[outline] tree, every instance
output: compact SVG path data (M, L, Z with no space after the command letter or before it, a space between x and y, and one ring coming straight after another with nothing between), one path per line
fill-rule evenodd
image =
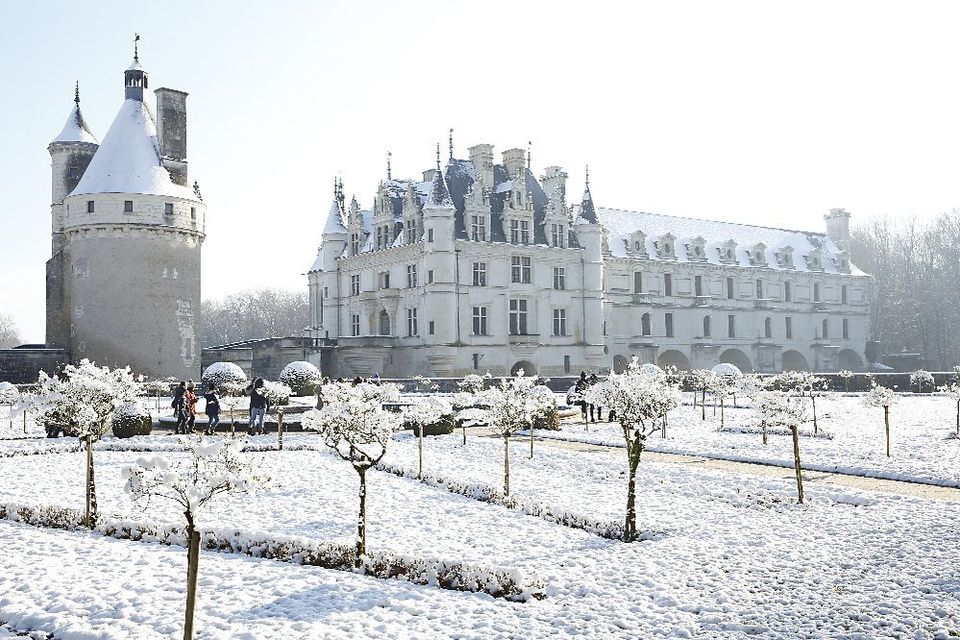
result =
M911 387L915 387L918 393L923 393L932 392L935 387L935 380L932 374L922 369L919 369L912 372L910 376L910 381Z
M754 398L756 410L759 415L762 432L762 441L765 446L768 442L767 436L769 427L783 427L790 428L799 426L806 419L804 407L799 399L790 397L788 392L772 390L758 392Z
M844 369L838 372L838 376L843 380L844 389L845 393L850 391L850 381L855 375L852 371Z
M814 435L818 435L818 422L816 406L816 399L825 393L829 386L827 380L811 372L797 371L787 371L773 377L771 381L772 385L783 390L795 392L802 397L810 397L812 410L813 431Z
M174 502L181 507L187 524L188 558L188 579L184 631L184 640L191 640L193 636L193 620L195 607L200 543L200 536L196 526L196 519L202 508L217 496L226 494L253 493L268 482L241 451L242 441L206 440L201 436L189 446L190 459L170 463L165 457L140 458L134 465L126 467L122 472L126 491L135 502L156 497Z
M87 359L83 359L78 366L68 365L64 368L63 377L50 377L41 371L39 378L39 390L37 396L38 423L48 426L53 423L63 426L65 431L84 440L87 454L85 523L88 527L93 527L97 518L97 508L93 453L93 445L110 427L109 419L115 409L135 400L141 394L139 381L134 378L129 368L111 370L107 367L99 367Z
M383 402L396 402L400 397L398 385L388 383L377 385L366 383L354 385L347 383L331 383L323 387L324 406L321 410L314 409L305 413L302 419L303 429L318 431L325 444L336 452L344 460L350 462L359 477L359 508L355 566L361 568L366 552L366 472L383 458L391 435L401 427L401 414L384 410Z
M941 386L939 390L952 400L956 405L956 435L960 438L960 385L956 382L952 382L948 384Z
M263 288L229 295L220 300L204 300L201 309L201 341L204 346L212 346L253 339L287 336L300 336L309 322L309 301L306 293L273 288Z
M15 347L21 344L22 340L15 322L12 316L0 313L0 349L7 349Z
M493 431L504 439L504 493L508 496L510 492L509 473L509 438L518 431L530 427L537 404L531 393L537 381L536 376L524 376L522 368L514 378L503 378L500 384L491 387L484 392L482 401L487 407L487 420Z
M886 456L890 458L890 408L898 399L894 391L888 388L875 384L863 398L863 402L865 406L878 408L882 407L884 411L884 417L886 441Z
M636 484L636 473L646 440L658 427L658 420L669 411L680 404L681 396L679 389L668 382L665 375L645 375L641 373L639 360L635 356L622 375L612 372L607 379L591 387L585 394L588 402L608 407L614 411L622 429L626 444L628 459L628 486L624 541L630 542L636 539L636 511L635 506Z
M453 409L447 400L434 396L414 399L410 405L403 408L402 413L404 422L414 425L417 430L418 440L418 479L423 479L423 466L424 432L426 426L435 424L452 413Z

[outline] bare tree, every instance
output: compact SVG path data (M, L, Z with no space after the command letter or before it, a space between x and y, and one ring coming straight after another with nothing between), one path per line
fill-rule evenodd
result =
M12 316L0 313L0 349L6 349L15 347L22 343L22 340L15 322Z
M307 325L309 305L306 293L277 289L263 288L229 295L220 300L205 300L202 305L201 314L202 322L201 335L202 345L209 346L254 339L287 336L300 336Z

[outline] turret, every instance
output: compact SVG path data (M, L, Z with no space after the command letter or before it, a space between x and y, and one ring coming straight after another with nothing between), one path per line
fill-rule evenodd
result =
M824 217L826 225L826 231L827 235L841 250L846 251L849 247L849 227L850 213L841 208L836 208L831 210Z
M589 185L589 169L586 173L585 189L578 215L575 221L575 233L578 241L584 252L584 311L585 315L584 340L587 344L599 344L603 342L602 329L604 319L602 294L603 284L603 258L602 254L603 230L598 220Z
M157 104L156 110L157 120L157 138L159 143L162 166L167 169L174 184L184 186L188 184L187 161L187 117L185 101L188 94L182 91L166 88L159 88L155 92Z

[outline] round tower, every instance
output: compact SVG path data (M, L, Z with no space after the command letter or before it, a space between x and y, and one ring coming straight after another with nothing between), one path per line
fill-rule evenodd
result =
M156 119L143 100L148 78L137 57L124 74L124 103L74 189L64 198L62 219L64 274L69 303L69 340L72 360L87 358L109 366L129 366L136 372L153 376L200 377L200 346L198 338L200 303L201 246L204 238L205 207L196 185L188 186L186 163L186 93L159 89Z

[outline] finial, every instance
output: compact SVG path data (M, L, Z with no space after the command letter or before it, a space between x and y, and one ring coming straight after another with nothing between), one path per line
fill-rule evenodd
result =
M531 157L532 153L531 150L532 145L532 141L528 141L527 158L527 168L530 169L531 167Z
M440 144L441 143L437 142L436 151L436 160L437 170L439 171L441 167L440 152Z
M585 168L585 189L589 191L589 165L587 164Z
M79 83L80 82L76 81L75 90L75 104L79 107L80 102L79 89Z
M391 160L392 154L389 150L387 153L387 176L388 180L392 179L391 164Z
M139 61L138 54L138 43L140 39L139 33L135 33L134 46L134 59L137 63Z
M454 131L452 127L449 131L449 159L453 161L453 150L454 146L453 139L453 133Z

